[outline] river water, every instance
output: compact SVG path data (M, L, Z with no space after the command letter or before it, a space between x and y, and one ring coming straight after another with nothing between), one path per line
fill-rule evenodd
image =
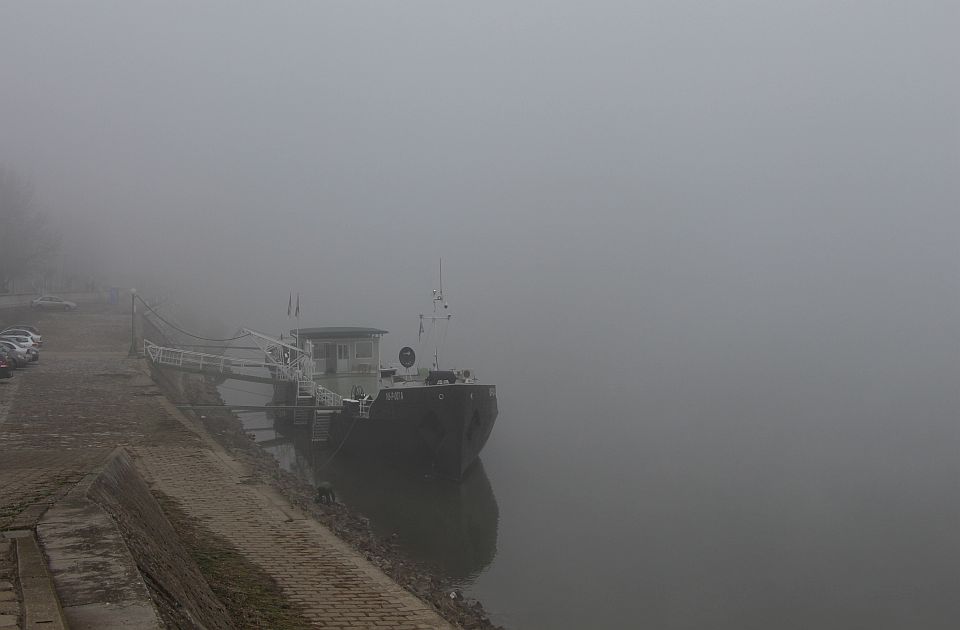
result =
M284 467L309 480L332 479L342 501L367 514L380 534L397 533L407 551L442 572L483 603L496 621L510 628L955 628L960 618L960 460L958 369L950 347L888 345L859 345L864 355L818 346L825 360L817 364L795 353L794 360L758 365L742 361L728 370L697 363L662 367L635 387L585 376L578 387L551 387L570 375L559 372L497 382L501 414L479 465L462 486L353 467L345 456L327 464L328 454L277 432L263 414L244 414L245 424ZM264 401L270 388L229 383L222 393L233 403Z

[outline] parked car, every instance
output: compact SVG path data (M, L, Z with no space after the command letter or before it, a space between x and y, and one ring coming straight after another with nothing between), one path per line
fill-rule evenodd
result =
M40 335L40 330L36 327L32 325L19 323L18 324L14 324L8 327L12 329L19 329L26 330L37 335Z
M6 353L0 353L0 379L8 379L13 377L14 366L12 364L12 360L7 358Z
M0 347L0 357L6 360L9 366L14 370L19 369L23 366L19 358L11 351L4 347Z
M75 303L56 296L46 295L34 299L31 303L31 308L38 309L44 309L63 310L68 311L77 309L78 305Z
M25 329L11 327L0 331L0 335L18 335L30 338L36 345L42 347L42 336L38 334Z
M0 339L0 351L4 352L8 359L13 359L16 368L24 368L32 360L29 354L25 348L21 348L12 342Z
M37 347L36 342L31 337L12 333L0 333L0 338L8 340L28 348Z
M0 345L0 357L4 358L12 369L16 370L26 365L25 361L22 361L15 351L5 346Z
M32 341L28 338L20 336L10 336L0 335L0 340L2 340L13 344L18 348L24 349L31 361L39 361L39 350Z

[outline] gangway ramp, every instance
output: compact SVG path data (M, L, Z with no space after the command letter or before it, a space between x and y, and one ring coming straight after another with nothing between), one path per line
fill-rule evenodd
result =
M343 408L343 397L313 381L313 366L310 354L258 333L244 329L258 344L263 341L264 360L229 356L191 351L173 347L165 347L144 339L144 355L157 366L195 373L214 376L220 379L233 379L274 385L278 381L295 382L297 387L296 406L313 412ZM271 355L278 348L293 349L295 353L285 352L287 362L281 363Z
M205 353L160 346L148 340L144 340L144 352L146 357L156 365L193 373L216 376L221 378L268 384L272 384L277 380L292 380L293 374L277 374L291 369L287 366L260 360Z
M144 339L144 354L154 365L193 373L213 376L218 379L230 379L268 384L284 381L296 383L296 395L293 406L283 406L292 411L294 425L310 425L312 442L327 443L330 437L330 414L343 409L344 399L338 394L318 384L313 378L312 350L309 345L303 350L249 329L242 329L264 352L264 360L252 359L192 351L179 348L160 346L148 340ZM369 417L369 404L365 407L361 401L360 412L364 417Z

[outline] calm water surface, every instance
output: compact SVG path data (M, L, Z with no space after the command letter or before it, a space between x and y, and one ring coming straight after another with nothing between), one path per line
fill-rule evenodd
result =
M582 389L551 386L562 374L537 382L498 382L501 413L481 463L463 485L398 476L391 471L358 470L343 456L323 468L327 454L275 432L271 422L259 414L244 415L246 425L283 466L309 480L333 479L342 500L369 515L380 534L398 533L406 550L461 584L466 593L483 601L495 620L511 628L956 628L960 620L960 431L957 415L960 402L949 357L937 366L908 361L881 367L866 361L851 364L733 370L720 378L677 369L638 387L586 381ZM251 393L224 389L233 402L264 400Z

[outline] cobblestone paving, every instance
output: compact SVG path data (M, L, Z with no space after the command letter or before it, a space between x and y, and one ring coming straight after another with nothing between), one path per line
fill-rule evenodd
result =
M448 628L448 624L425 604L390 580L318 523L282 509L256 487L244 484L241 476L208 450L143 446L136 449L144 476L156 484L157 489L177 499L190 514L200 519L208 529L226 538L252 560L276 578L287 595L306 609L306 615L318 628L363 628L386 627L399 629Z
M0 428L7 418L11 406L19 389L20 379L16 378L0 380Z
M44 314L38 316L45 342L40 361L20 370L0 388L0 529L9 528L19 514L40 516L39 507L54 500L90 472L96 470L115 447L137 442L168 418L156 403L157 389L139 368L137 360L127 358L116 338L123 339L129 328L127 315L101 307L92 312ZM32 526L29 518L16 526ZM98 345L106 351L92 352Z
M59 313L32 317L41 321L45 342L40 361L18 371L0 387L0 529L9 528L18 515L30 516L30 509L49 503L99 465L113 448L135 436L137 431L127 432L127 423L115 424L109 419L122 403L124 392L110 379L97 376L105 371L116 372L118 363L126 360L105 343L108 352L78 360L64 360L48 348L75 350L79 345L103 341L103 328L108 327L124 329L122 317L105 313L82 315ZM136 363L128 361L119 369L135 374ZM78 329L95 331L87 337L73 332ZM34 518L41 513L33 509ZM32 522L17 524L31 526Z
M4 324L41 321L47 345L41 352L42 360L16 372L13 378L0 381L0 529L32 527L46 508L102 463L112 449L143 432L128 431L128 426L104 421L120 404L122 393L114 382L96 375L108 370L115 373L126 355L119 354L118 330L124 330L126 320L121 316L97 308L94 313L76 316L72 314L40 315L4 310ZM9 541L0 536L0 629L18 628L17 619L20 612L13 586L15 567ZM61 360L51 347L70 352L81 350L89 353L83 360ZM135 374L136 362L128 361L118 369ZM82 328L84 335L74 333Z
M135 360L126 357L130 317L123 310L97 307L74 313L45 314L38 317L45 343L41 361L0 386L0 528L30 527L46 507L101 465L117 446L127 446L142 459L137 464L161 491L176 499L187 512L201 519L207 528L227 539L242 553L276 578L286 594L305 608L307 617L318 627L423 629L450 627L430 607L397 585L321 525L291 512L291 508L274 503L269 490L244 483L238 465L185 427Z

